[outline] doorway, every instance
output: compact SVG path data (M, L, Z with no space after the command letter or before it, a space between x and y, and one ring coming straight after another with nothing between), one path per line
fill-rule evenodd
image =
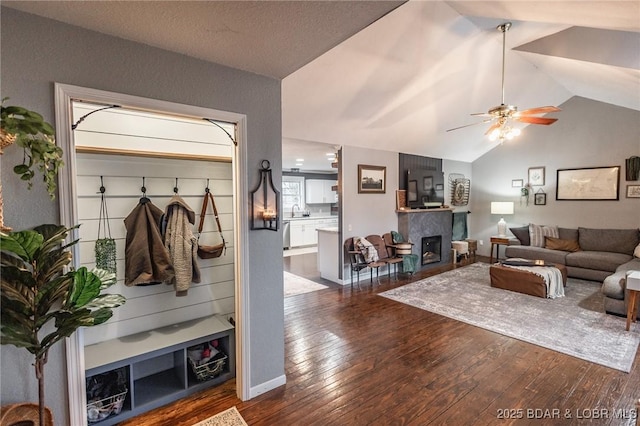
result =
M69 123L77 124L72 114L72 104L78 100L99 105L120 105L131 112L126 119L132 119L136 114L147 115L159 114L177 123L197 119L199 125L208 125L201 118L209 118L232 127L220 133L219 146L204 151L211 155L207 159L228 157L229 161L227 167L230 194L228 205L231 212L232 234L230 239L233 243L231 250L233 259L232 274L233 311L236 337L235 354L238 367L236 371L237 393L241 399L249 399L249 385L246 373L250 367L243 353L249 349L243 344L248 322L249 311L245 299L247 282L242 278L247 275L246 266L242 261L248 238L246 233L248 229L247 218L236 213L247 203L247 195L238 189L246 185L244 174L240 172L239 164L246 164L246 154L242 148L246 133L246 119L244 115L107 92L66 85L56 84L56 114L59 134L58 139L63 149L67 166L60 175L60 207L62 224L69 226L79 223L78 210L76 204L80 189L77 180L77 163L89 158L77 158L76 136ZM86 400L84 378L84 337L81 331L67 339L69 407L71 424L86 424ZM163 138L152 138L156 144L154 149L145 148L143 143L127 155L136 158L142 157L167 160L186 161L193 160L187 158L177 159L180 155L190 151L186 144L172 150L166 143L162 149ZM97 143L92 147L83 146L85 155L99 154L120 155L132 146L129 140L125 147L110 147L120 152L109 152L109 147ZM203 160L208 154L202 155L203 146L192 146ZM140 194L137 188L129 197L138 198ZM224 138L232 138L231 133L235 134L236 145ZM81 260L81 253L76 251L73 258ZM120 179L128 176L112 176ZM183 183L190 177L185 175Z

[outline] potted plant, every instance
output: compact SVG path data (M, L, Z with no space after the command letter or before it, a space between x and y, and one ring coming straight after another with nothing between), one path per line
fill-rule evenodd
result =
M61 148L55 144L55 132L53 126L45 121L42 116L38 113L19 106L4 106L4 102L9 98L4 98L0 107L0 138L1 144L0 148L4 148L14 142L24 150L23 162L13 168L14 172L28 183L28 189L32 188L36 168L42 174L48 192L51 198L55 198L57 172L63 165Z
M99 325L107 321L113 314L112 309L125 303L125 298L118 294L101 294L104 290L116 282L115 275L99 269L91 271L84 267L76 269L68 268L72 258L70 249L78 240L64 244L69 232L75 229L57 225L42 225L30 230L0 234L1 254L0 260L1 308L0 343L23 347L34 356L35 374L38 382L40 426L44 424L44 369L50 348L59 341L73 334L79 327Z

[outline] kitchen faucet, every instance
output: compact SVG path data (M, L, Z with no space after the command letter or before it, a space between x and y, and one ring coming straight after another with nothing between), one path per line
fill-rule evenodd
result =
M297 207L299 211L300 209L300 208L298 204L295 204L292 206L291 217L295 217L295 208Z

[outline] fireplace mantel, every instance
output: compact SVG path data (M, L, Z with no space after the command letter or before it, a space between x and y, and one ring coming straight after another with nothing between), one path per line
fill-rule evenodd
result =
M441 236L442 240L441 251L441 261L418 266L422 269L433 268L451 263L451 250L453 209L447 208L437 208L435 209L423 209L397 210L398 216L398 232L414 244L412 249L414 254L421 258L421 242L423 237L437 236Z

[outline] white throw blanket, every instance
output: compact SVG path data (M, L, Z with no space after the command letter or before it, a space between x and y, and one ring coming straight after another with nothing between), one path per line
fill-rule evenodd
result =
M375 247L367 240L361 237L354 237L354 244L356 248L360 251L366 263L370 263L375 262L379 260L379 256L377 251Z
M564 291L563 277L561 272L558 268L542 266L524 266L502 265L504 266L530 272L542 277L545 283L547 292L547 297L552 299L565 296Z

